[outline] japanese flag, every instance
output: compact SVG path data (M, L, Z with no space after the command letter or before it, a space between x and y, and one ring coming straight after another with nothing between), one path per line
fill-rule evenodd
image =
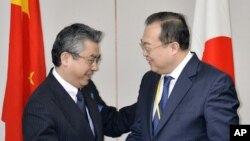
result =
M231 30L230 19L229 0L196 0L196 4L195 9L192 36L191 50L197 53L198 56L205 62L212 65L217 68L226 73L234 80L234 69L233 52L232 45Z

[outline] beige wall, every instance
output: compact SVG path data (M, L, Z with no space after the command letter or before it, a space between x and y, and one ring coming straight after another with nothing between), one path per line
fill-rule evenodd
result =
M108 104L120 107L130 104L136 101L140 81L142 76L149 68L142 55L142 52L138 44L144 27L144 21L147 16L152 13L164 10L185 13L191 31L195 0L123 0L71 0L40 0L44 35L45 52L47 71L48 73L52 66L50 52L54 40L56 35L63 27L75 22L82 22L105 32L105 36L101 46L101 50L103 57L100 67L100 71L95 74L94 80L103 98ZM250 115L248 111L250 104L248 101L250 97L249 93L250 89L249 84L249 80L250 64L247 56L250 51L248 44L250 29L247 25L250 25L250 9L246 6L250 5L250 1L246 0L236 1L238 0L230 0L231 4L231 10L232 30L234 50L236 78L236 83L239 97L241 101L241 106L239 110L242 124L250 124ZM6 81L8 53L8 46L10 7L8 0L0 0L0 79L0 114L2 111L2 103L4 95ZM0 140L4 140L4 123L0 121ZM106 138L106 141L112 141L117 139ZM119 141L125 140L125 134Z

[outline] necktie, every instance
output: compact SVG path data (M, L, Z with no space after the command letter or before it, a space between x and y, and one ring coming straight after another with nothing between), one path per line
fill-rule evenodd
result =
M168 100L169 88L170 81L173 79L171 76L165 76L164 79L164 84L161 100L159 104L160 110L161 114L162 113Z
M80 109L83 113L85 117L87 117L86 112L85 102L84 99L83 94L79 89L76 96L77 98L77 104Z
M95 136L94 126L91 118L89 114L86 110L86 107L83 94L79 89L76 96L77 98L77 104L80 109L83 113L83 116L86 117L87 121L88 121L93 134Z
M160 101L158 105L157 103L158 108L157 106L156 110L153 120L153 134L159 122L162 114L164 110L166 104L168 100L169 86L171 79L174 79L170 76L165 76L164 78L164 82L162 96Z

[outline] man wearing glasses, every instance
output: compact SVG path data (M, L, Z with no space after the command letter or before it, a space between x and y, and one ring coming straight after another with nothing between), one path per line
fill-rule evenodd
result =
M151 15L146 19L144 32L140 44L143 51L143 55L152 69L144 75L141 82L137 104L135 121L131 128L131 135L130 133L126 141L228 141L230 136L229 127L234 124L239 124L239 118L237 112L239 104L234 84L228 75L211 66L200 61L195 53L191 52L189 48L189 30L184 17L182 14L171 12L159 12Z
M103 141L104 134L115 137L120 135L125 132L128 132L130 124L131 124L134 118L135 105L124 108L117 112L115 108L107 106L101 99L95 86L91 79L94 72L98 70L98 65L101 55L100 56L99 45L103 33L83 24L76 23L64 28L57 36L52 49L52 59L54 66L45 80L35 91L30 98L25 108L23 116L23 131L24 141L76 141Z

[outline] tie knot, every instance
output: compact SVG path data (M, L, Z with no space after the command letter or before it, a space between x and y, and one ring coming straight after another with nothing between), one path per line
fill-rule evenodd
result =
M164 76L164 86L168 86L170 82L173 78L172 76Z

